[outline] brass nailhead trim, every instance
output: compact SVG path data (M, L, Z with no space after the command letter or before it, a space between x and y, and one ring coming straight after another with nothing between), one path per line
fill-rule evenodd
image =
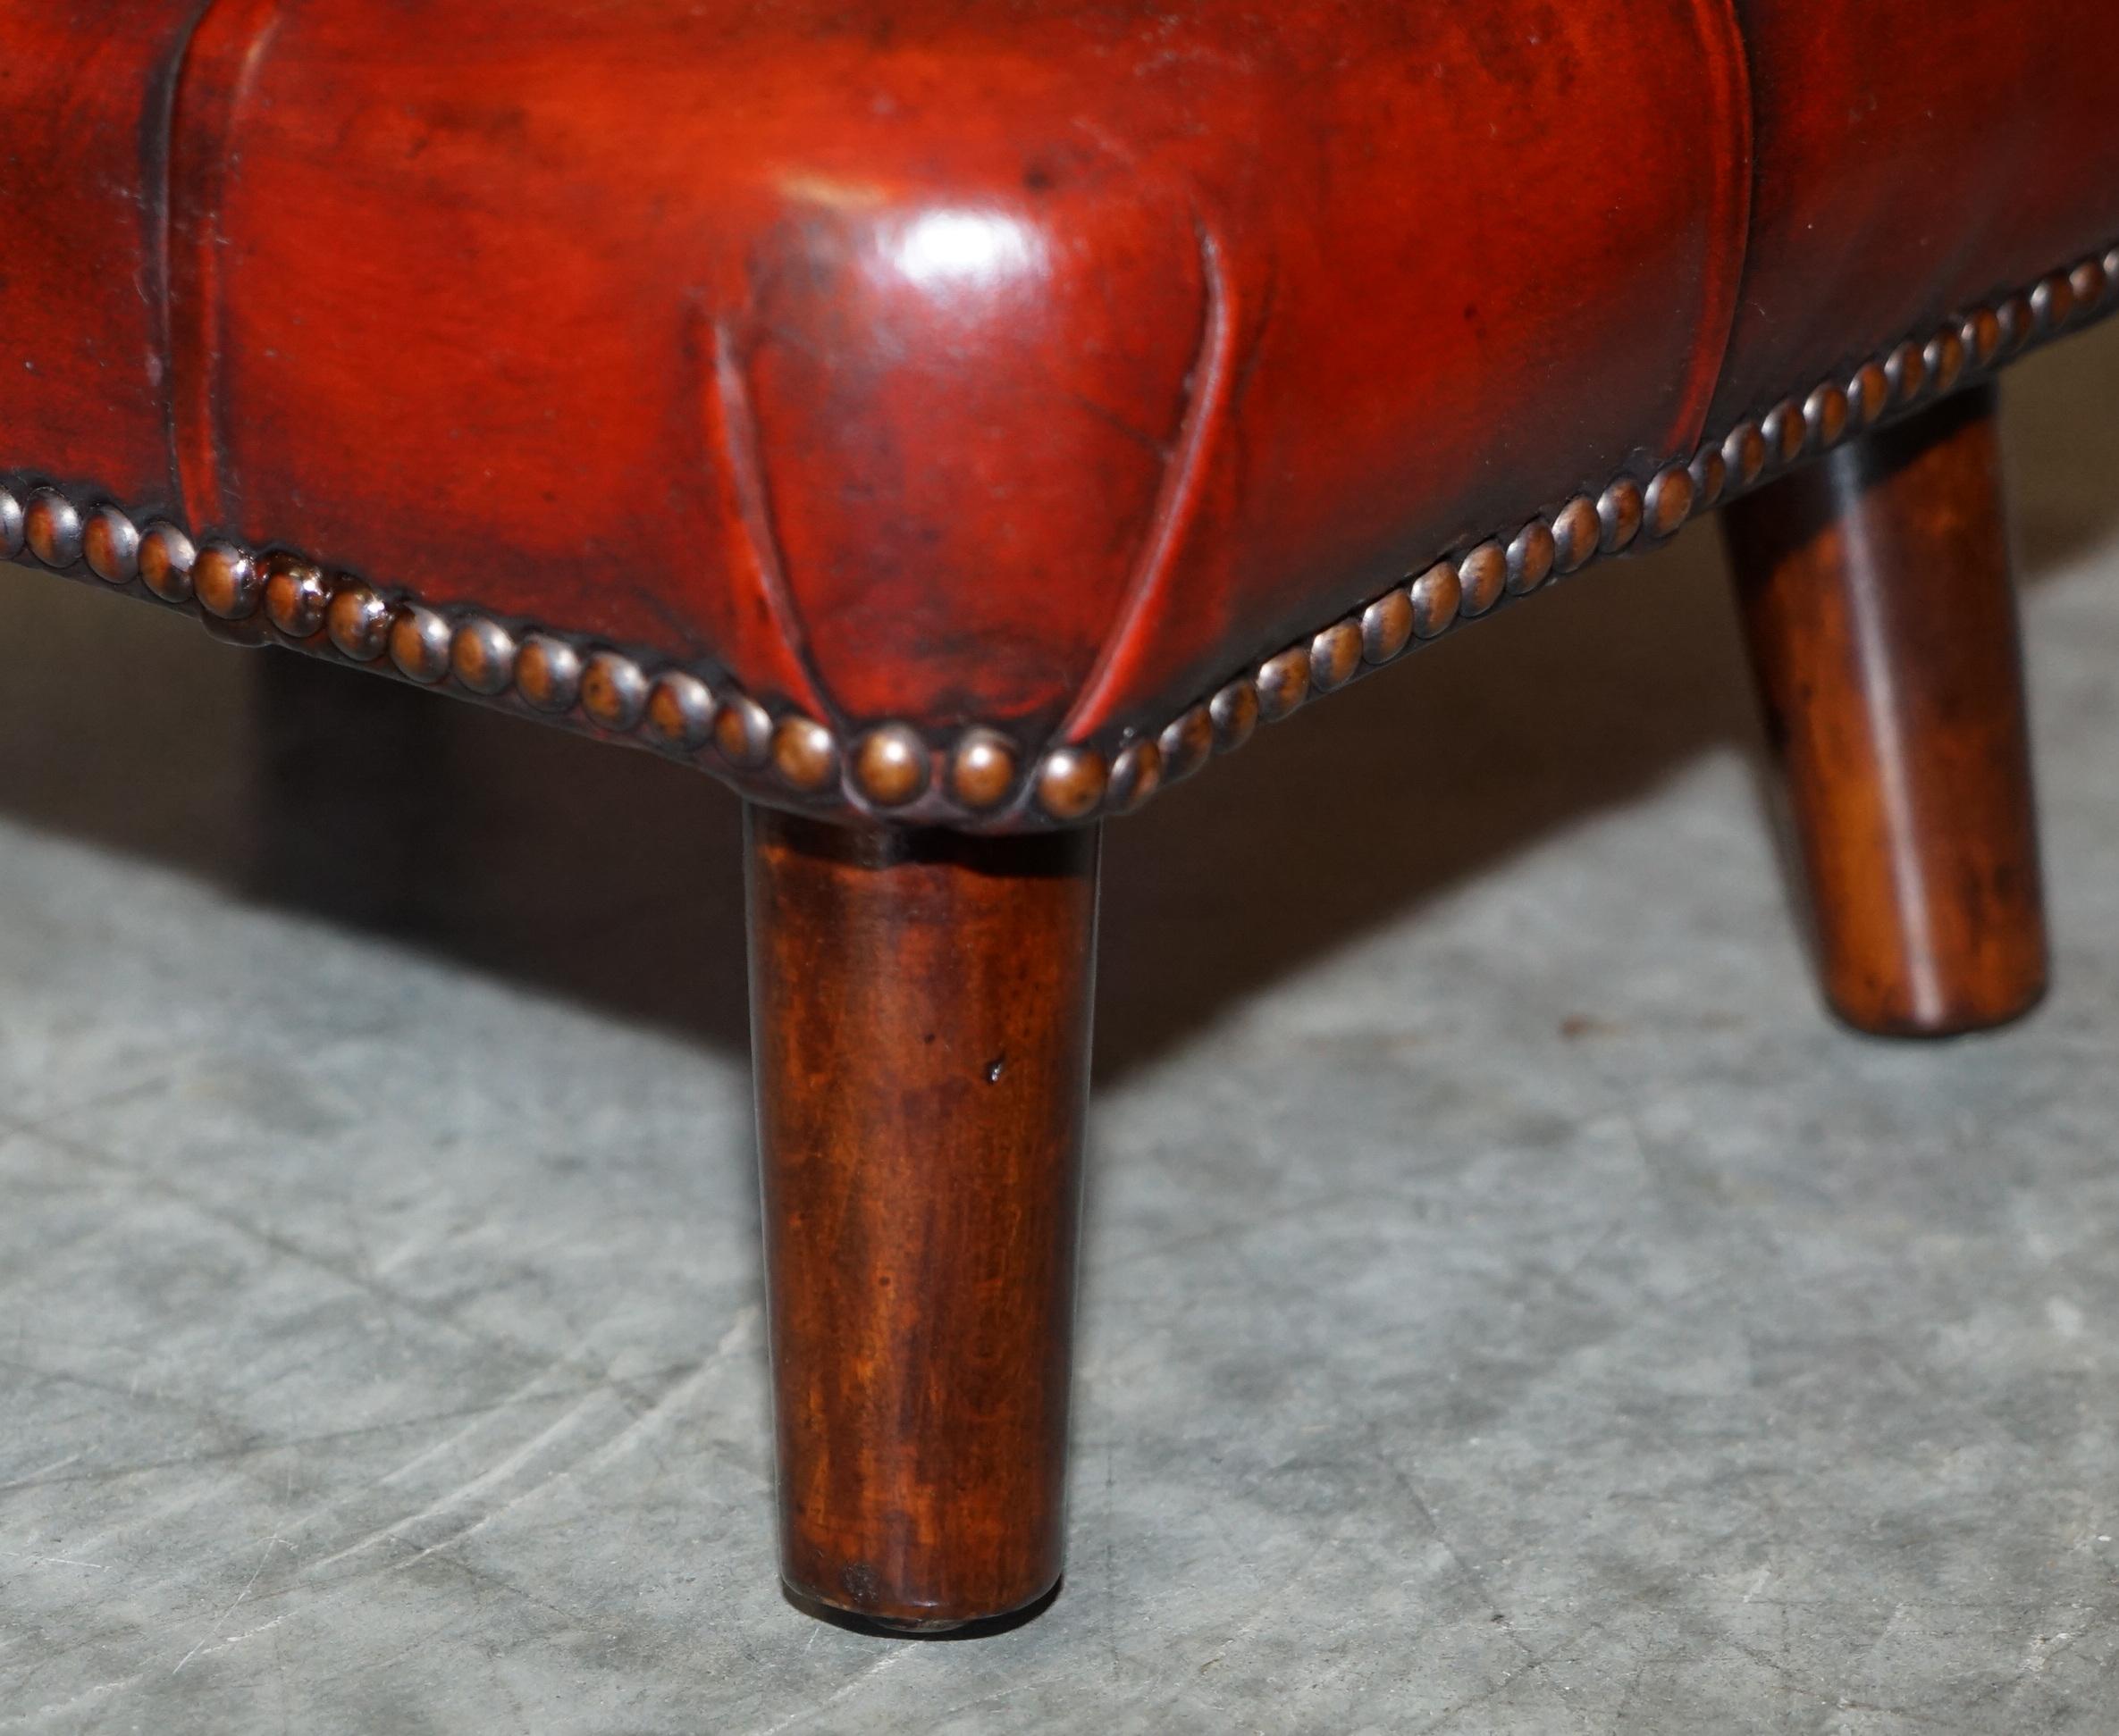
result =
M1248 742L1259 721L1260 709L1257 688L1249 679L1241 679L1223 688L1213 697L1208 708L1217 745L1222 751L1231 751Z
M1651 482L1645 495L1644 523L1649 534L1659 539L1674 534L1692 514L1695 491L1694 481L1688 470L1674 466L1660 473Z
M1064 821L1084 819L1096 811L1106 793L1107 779L1103 757L1091 747L1064 747L1047 754L1035 781L1039 806L1053 818Z
M1017 754L1013 742L996 730L979 728L968 732L958 743L951 762L950 790L957 801L972 812L987 812L1000 806L1013 789L1017 773Z
M1134 741L1123 749L1112 769L1106 794L1106 805L1110 812L1120 814L1133 812L1153 796L1162 781L1163 759L1159 745L1154 741Z
M1741 423L1726 436L1721 448L1729 482L1738 489L1747 488L1756 482L1763 471L1768 455L1765 439L1757 423L1746 420Z
M1005 824L1027 803L1048 822L1070 823L1132 809L1308 701L1395 660L1414 646L1605 555L1667 537L1726 497L1876 424L2119 302L2119 246L1877 356L1733 427L1644 482L1628 474L1405 579L1358 610L1258 664L1153 734L1126 739L1111 758L1090 742L1054 746L1027 767L1019 744L999 730L973 726L939 751L909 724L881 723L849 746L829 724L791 710L774 715L751 696L681 669L649 670L623 652L544 630L521 631L480 611L391 600L361 580L330 574L292 554L254 551L224 538L197 543L174 524L139 518L105 501L83 507L56 487L0 488L0 558L29 556L231 622L260 614L282 639L367 664L387 658L407 678L568 716L696 761L706 755L805 799L843 798L925 824L967 818Z
M621 733L630 731L641 721L647 703L647 682L634 660L611 651L597 651L587 659L581 680L580 705L590 718L607 730Z
M439 613L416 606L399 612L392 622L389 637L390 656L399 672L411 680L425 684L439 683L450 674L451 634L449 624Z
M29 549L41 562L51 566L69 566L81 558L82 525L80 515L71 501L55 489L43 488L32 492L23 511L24 537Z
M1158 742L1163 759L1163 782L1172 784L1189 776L1205 766L1215 751L1215 732L1211 712L1207 705L1196 705L1164 729Z
M319 568L286 557L276 557L267 564L265 597L267 617L274 628L286 636L298 640L309 638L324 627L331 600L331 590Z
M1800 407L1791 399L1784 401L1768 412L1759 424L1768 457L1778 466L1784 467L1793 464L1801 455L1808 436L1808 427Z
M1415 632L1416 612L1409 593L1402 590L1391 591L1369 605L1363 612L1360 626L1364 660L1378 666L1391 661L1402 651Z
M1708 446L1696 454L1687 467L1687 474L1693 484L1692 510L1703 511L1716 505L1721 498L1728 481L1728 468L1721 449Z
M225 620L244 620L256 614L263 600L264 581L256 563L246 550L228 542L215 541L200 548L191 574L195 596L207 613Z
M1562 507L1553 521L1558 570L1565 575L1579 570L1595 554L1603 532L1597 504L1586 496L1578 496Z
M1462 586L1456 566L1447 562L1437 564L1412 583L1408 592L1414 609L1415 635L1421 640L1435 638L1455 623L1461 608Z
M1277 721L1292 714L1308 698L1310 683L1309 658L1304 651L1292 649L1266 660L1259 667L1256 680L1258 717L1266 722Z
M806 717L790 716L782 719L773 733L770 752L776 772L791 787L809 794L826 789L839 775L839 757L835 739L828 727Z
M925 792L930 776L929 753L919 733L902 724L887 724L870 732L856 747L853 776L862 793L880 808L900 808L910 804Z
M1989 368L2031 340L2047 338L2119 301L2119 246L2099 257L2048 276L2031 290L1974 309L1920 341L1907 340L1857 367L1848 379L1823 381L1800 398L1785 398L1759 417L1744 419L1682 464L1669 465L1644 485L1628 475L1568 500L1546 521L1534 521L1507 546L1483 541L1453 560L1440 561L1366 606L1358 617L1366 668L1390 662L1415 643L1534 587L1535 540L1549 539L1551 571L1572 574L1600 554L1674 534L1689 518L1788 466L1806 453L1823 452L1892 413L1947 392L1968 370ZM1242 743L1258 719L1275 720L1296 708L1288 701L1290 650L1263 660L1253 675L1223 686L1207 707L1215 750L1225 752ZM1190 711L1168 727L1161 737L1165 759L1174 760ZM1401 638L1395 625L1409 610L1413 634Z
M715 707L712 734L717 749L723 759L739 768L753 769L763 766L771 752L772 721L765 709L745 695L728 693Z
M327 633L332 644L346 657L361 663L378 660L388 643L391 616L388 606L377 593L365 585L352 584L336 591L326 611Z
M581 656L572 645L551 635L540 633L528 637L517 656L516 673L517 689L532 708L549 714L561 714L572 709L578 700L582 673ZM338 636L334 622L334 642Z
M1881 363L1871 361L1858 369L1850 382L1847 393L1851 417L1857 425L1865 427L1876 421L1888 407L1891 385Z
M1847 396L1843 387L1835 382L1828 382L1817 387L1804 401L1804 420L1811 440L1821 450L1837 443L1848 425L1849 409Z
M450 645L450 667L455 679L468 691L489 697L505 691L513 682L517 647L513 633L498 622L482 616L467 622L457 628Z
M1539 520L1524 526L1510 541L1506 551L1507 570L1506 589L1511 594L1525 595L1541 587L1551 574L1557 559L1557 540L1553 530Z
M646 706L645 728L657 742L687 754L702 747L712 738L715 708L714 695L705 683L688 674L672 671L660 675L651 688Z
M1603 552L1616 552L1630 546L1642 528L1644 514L1644 499L1640 485L1630 477L1622 477L1610 485L1600 499L1598 511L1602 532L1600 546Z
M1310 647L1310 685L1315 692L1327 692L1344 684L1358 672L1364 657L1363 633L1358 622L1341 622L1315 635Z
M97 507L88 517L84 533L83 555L91 571L108 583L123 585L139 576L139 561L141 538L130 520L114 508L105 506Z
M1459 608L1464 615L1483 615L1500 602L1507 586L1508 568L1505 552L1498 543L1491 541L1476 545L1462 560L1459 571L1461 591Z

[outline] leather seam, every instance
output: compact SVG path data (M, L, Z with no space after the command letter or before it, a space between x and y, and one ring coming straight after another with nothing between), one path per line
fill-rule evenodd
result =
M198 613L217 634L381 668L601 738L659 750L702 769L719 769L750 797L824 814L984 831L1027 830L1122 814L1249 738L1257 720L1288 716L1309 697L1374 672L1463 618L1543 587L1546 573L1460 609L1461 568L1514 571L1496 536L1408 580L1186 708L1157 732L1112 731L1110 757L1093 742L1050 743L1035 751L984 725L938 739L891 722L849 743L798 710L772 714L726 676L708 677L659 652L636 657L593 636L556 631L469 604L432 608L348 575L327 575L300 558L214 540L195 547L186 531L164 522L137 523L110 503L83 506L57 487L21 482L27 500L0 484L0 558L29 551L44 566ZM1852 437L1935 403L2033 346L2119 310L2119 245L1913 339L1879 348L1846 381L1832 377L1659 473L1647 489L1624 471L1595 500L1578 495L1553 516L1597 535L1579 564L1673 533L1686 518ZM861 746L885 735L901 749L908 736L937 761L905 795L862 786L869 761ZM971 751L1005 757L1006 778L980 777L993 799L974 804L957 775ZM1434 580L1451 600L1447 613L1422 632L1417 589ZM534 656L546 673L534 683L527 675ZM1535 530L1559 540L1536 518L1515 540Z
M1197 514L1213 447L1230 399L1240 324L1223 244L1197 213L1193 219L1203 296L1200 339L1188 378L1186 402L1137 564L1112 633L1059 730L1065 740L1105 706L1118 673L1166 585Z

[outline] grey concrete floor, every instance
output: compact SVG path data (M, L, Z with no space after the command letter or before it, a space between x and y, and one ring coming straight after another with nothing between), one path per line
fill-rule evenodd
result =
M1712 533L1564 586L1304 717L1112 834L1068 1581L1036 1621L971 1643L898 1643L811 1622L775 1589L733 801L690 774L349 677L271 665L133 605L8 571L0 763L0 1729L45 1732L803 1731L2110 1732L2119 1728L2119 329L2026 365L2010 407L2058 967L2051 1001L2005 1034L1944 1046L1888 1046L1835 1029L1817 1008L1760 801L1749 701ZM357 746L299 723L303 709L363 718Z

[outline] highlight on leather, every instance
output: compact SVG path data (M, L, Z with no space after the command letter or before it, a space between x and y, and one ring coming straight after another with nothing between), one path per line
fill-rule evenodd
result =
M258 631L697 760L767 800L925 823L1030 827L1125 811L1249 728L1596 553L1666 532L1733 482L1903 395L1891 359L2119 232L2118 14L2098 0L1955 10L1946 31L1923 0L1489 0L1476 9L1333 0L1157 13L1061 0L972 9L945 0L640 0L618 9L495 0L0 0L7 166L0 180L0 470L20 509L51 485L117 566L129 534L172 576L178 543L207 563L193 606L228 632ZM314 576L281 581L299 635L265 613L277 556Z
M21 492L0 485L0 557L30 556L47 566L199 612L220 633L379 668L604 737L662 751L720 774L753 798L778 807L853 809L879 818L985 830L1034 829L1125 813L1311 700L1397 660L1410 649L1602 556L1623 553L1672 535L1690 516L1990 372L2026 348L2119 307L2119 246L1861 364L1737 425L1643 484L1628 474L1524 525L1429 565L1358 609L1257 664L1153 731L1127 734L1109 746L1066 742L1039 749L984 725L945 736L896 720L845 739L826 721L783 708L778 714L722 676L599 642L591 636L385 594L361 578L330 574L300 556L256 553L225 539L199 542L167 521L143 522L105 501L83 509L69 491L46 484Z

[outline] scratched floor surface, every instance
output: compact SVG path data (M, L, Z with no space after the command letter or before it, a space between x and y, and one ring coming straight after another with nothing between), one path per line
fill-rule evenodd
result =
M1830 1027L1814 1006L1760 805L1744 679L1712 534L1560 589L1303 717L1112 835L1069 1581L1039 1619L977 1643L899 1644L811 1623L775 1592L732 801L672 767L217 646L183 624L21 573L0 574L12 666L0 719L0 1730L195 1732L2100 1732L2119 1715L2119 330L2028 365L2011 407L2059 975L2049 1003L2005 1035L1939 1048L1879 1045Z

